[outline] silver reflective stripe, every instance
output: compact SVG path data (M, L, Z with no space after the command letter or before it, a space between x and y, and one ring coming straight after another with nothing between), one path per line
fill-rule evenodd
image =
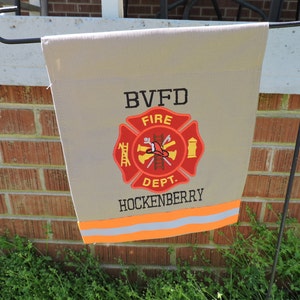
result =
M130 234L143 231L164 230L172 229L180 227L187 225L198 224L204 224L211 223L223 220L223 219L237 215L239 212L239 208L234 208L221 213L205 216L194 216L177 219L172 221L149 223L145 223L122 227L105 229L95 229L81 230L81 234L86 237L89 236L113 236L125 234Z

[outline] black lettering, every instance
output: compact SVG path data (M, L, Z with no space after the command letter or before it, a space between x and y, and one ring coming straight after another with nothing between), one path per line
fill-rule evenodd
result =
M165 206L165 197L164 199L165 194L161 195L158 195L158 207Z
M138 206L137 202L138 200L141 201L141 198L140 197L136 197L135 200L135 208L139 210L140 209L142 209L142 205L140 202Z
M192 202L192 200L194 201L198 201L197 200L195 197L196 191L194 190L189 190L189 194L190 202Z
M152 195L151 198L151 207L157 207L157 199L156 195Z
M119 202L120 208L120 212L127 211L126 200L127 199L120 199Z
M134 200L133 198L129 198L128 200L127 198L127 206L128 210L134 210L135 209Z
M126 104L128 104L124 107L126 108L135 108L139 106L138 93L139 92L131 91L129 92L124 92L124 93L126 97Z
M162 194L149 195L145 196L140 196L133 198L123 199L119 199L119 206L120 212L123 212L135 210L148 209L156 207L162 207L181 204L185 203L189 203L203 200L202 197L205 188L199 188L197 189L193 189L186 191L178 191L170 192Z
M172 91L172 89L160 89L158 90L159 94L160 97L158 106L164 106L165 104L163 103L163 99L171 100L169 99L171 98L170 94ZM164 92L169 92L169 93L164 95Z
M180 192L174 192L173 195L173 203L174 205L179 204L181 204L182 203L182 199L180 197ZM180 201L181 199L181 202L178 201Z
M140 106L144 102L146 107L151 107L156 105L159 106L165 106L165 101L172 101L174 105L185 105L188 101L188 90L185 88L176 88L172 89L168 88L169 89L162 89L154 90L156 89L148 90L132 91L124 92L125 98L126 103L125 108L136 108Z
M188 202L186 196L187 198L187 192L185 191L180 191L182 201L183 203L183 199L185 203L190 202L189 200Z
M172 200L173 196L172 193L168 193L166 194L166 198L167 202L166 200L166 205L172 205L173 203L173 198Z
M202 194L204 190L204 188L200 188L202 189L197 189L199 196L199 200L197 201L202 201Z
M148 195L145 200L145 197L145 196L142 197L143 201L143 209L148 208L149 208L149 203L147 202L149 198L149 197Z
M175 100L174 105L183 105L187 103L188 101L188 90L184 88L177 88L173 89L175 92Z
M153 97L155 91L156 93L156 90L149 90L150 94L151 92L150 97L150 99L148 100L146 95L146 91L144 90L140 90L142 91L138 91L142 94L145 104L146 104L146 107L151 107L152 105Z

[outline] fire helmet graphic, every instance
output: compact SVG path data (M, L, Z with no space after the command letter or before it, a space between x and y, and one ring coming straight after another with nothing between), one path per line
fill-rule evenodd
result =
M204 143L199 133L197 121L191 121L191 116L188 114L179 114L165 108L156 107L136 116L131 116L126 119L127 124L121 124L119 127L119 136L114 148L113 155L116 163L122 173L123 181L129 184L130 182L132 188L140 188L159 193L164 192L180 184L188 183L190 176L195 176L198 163L204 152Z

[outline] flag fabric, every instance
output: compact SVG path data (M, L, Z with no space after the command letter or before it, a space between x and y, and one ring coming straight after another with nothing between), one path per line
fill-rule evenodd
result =
M240 203L247 173L256 115L261 70L268 32L268 23L254 23L233 25L136 30L42 37L42 47L46 62L66 164L72 197L77 215L80 232L85 243L112 243L161 238L210 230L234 223L238 220Z

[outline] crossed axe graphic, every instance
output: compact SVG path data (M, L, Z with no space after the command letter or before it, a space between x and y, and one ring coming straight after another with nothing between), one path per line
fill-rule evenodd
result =
M149 159L152 158L148 165L147 166L148 169L152 163L154 159L154 155L158 155L164 158L165 161L170 165L172 164L165 158L169 157L173 160L175 160L177 154L177 150L171 151L167 151L165 150L177 143L175 141L171 141L171 137L169 134L165 139L161 145L157 142L151 142L151 141L149 137L144 138L144 143L150 145L150 149L149 146L143 146L139 144L138 143L137 151L140 152L145 152L145 153L138 156L139 161L143 164Z

